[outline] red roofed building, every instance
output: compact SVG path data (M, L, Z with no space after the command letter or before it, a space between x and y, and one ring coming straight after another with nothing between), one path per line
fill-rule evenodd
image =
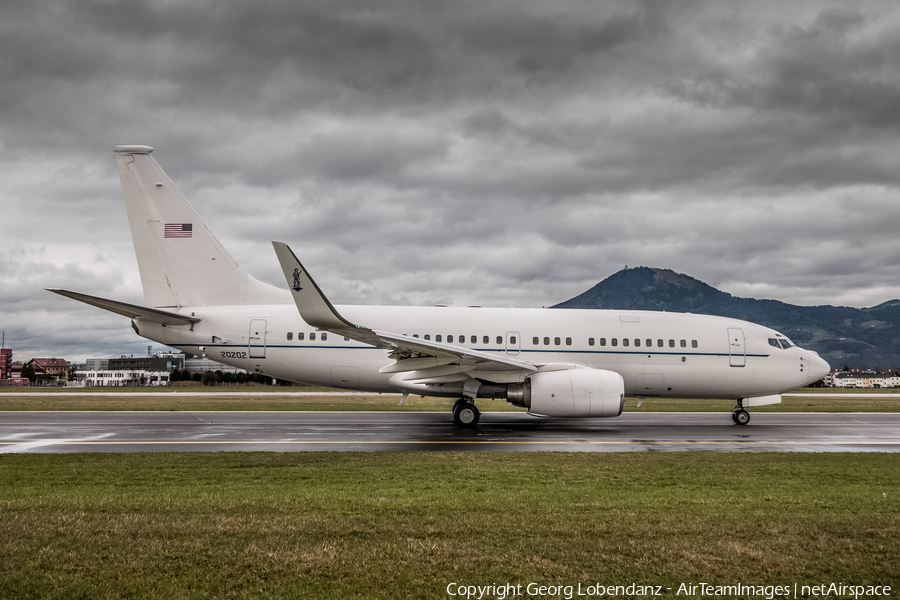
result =
M63 359L49 358L35 358L25 364L25 367L31 366L34 372L36 385L45 385L51 381L62 380L68 380L71 372L71 364L67 361Z

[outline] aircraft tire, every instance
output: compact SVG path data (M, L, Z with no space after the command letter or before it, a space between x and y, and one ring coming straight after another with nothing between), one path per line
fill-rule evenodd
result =
M741 410L734 411L732 417L735 423L739 425L748 425L750 418L750 414L746 410L740 409Z
M477 408L472 402L460 401L454 407L454 420L460 427L472 428L476 427L480 417L480 413Z

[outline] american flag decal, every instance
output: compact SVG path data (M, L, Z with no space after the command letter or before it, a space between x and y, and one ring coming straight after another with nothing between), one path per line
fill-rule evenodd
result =
M164 227L164 238L192 238L192 224L189 223L185 224L177 223L179 224L171 224L167 223Z

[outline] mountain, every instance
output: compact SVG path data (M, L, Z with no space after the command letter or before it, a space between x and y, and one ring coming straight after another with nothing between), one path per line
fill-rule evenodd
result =
M582 294L552 308L590 308L684 312L732 317L768 326L787 335L798 345L816 351L834 368L895 368L900 367L900 300L894 299L870 308L823 306L797 306L774 300L762 300L736 297L689 276L665 269L640 267L619 271Z

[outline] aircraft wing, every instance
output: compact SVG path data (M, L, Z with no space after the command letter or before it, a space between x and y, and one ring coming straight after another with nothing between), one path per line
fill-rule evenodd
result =
M389 356L398 362L387 367L381 372L398 372L463 362L469 367L491 363L497 367L534 371L538 368L531 363L467 348L376 330L350 322L340 315L286 244L273 241L273 245L301 317L310 325L364 343L391 351Z
M200 318L176 313L93 296L81 293L59 289L49 289L45 290L133 319L140 319L156 323L175 326L180 325L191 325L201 321Z

